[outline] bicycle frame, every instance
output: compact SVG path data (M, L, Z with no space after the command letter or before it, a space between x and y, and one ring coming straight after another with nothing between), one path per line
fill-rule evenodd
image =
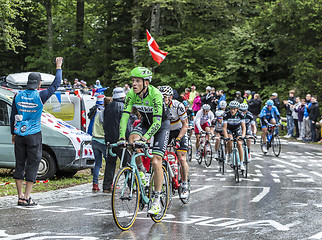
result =
M153 155L150 155L148 151L148 148L146 147L147 148L143 148L144 152L139 152L132 155L131 160L130 166L132 170L132 174L135 175L139 176L139 171L136 164L136 160L134 160L138 157L145 156L150 158L151 160L153 157ZM145 204L148 204L150 199L147 196L145 192L144 186L142 182L140 177L138 177L139 187L141 194L142 199ZM109 150L109 154L114 157L118 156L116 154L112 152L112 148L118 147L118 144L110 144L108 148ZM131 183L131 187L130 198L132 198L133 188L134 182L134 178L132 178ZM129 143L124 148L124 149L127 147L131 147L134 145ZM126 184L129 176L127 176L124 184ZM123 161L123 160L124 159L120 160ZM122 156L123 157L124 153ZM123 196L123 191L122 194Z

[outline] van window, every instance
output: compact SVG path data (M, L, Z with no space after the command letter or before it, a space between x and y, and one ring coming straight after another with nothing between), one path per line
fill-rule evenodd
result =
M10 115L11 107L5 102L1 100L0 101L0 126L9 126L10 124Z

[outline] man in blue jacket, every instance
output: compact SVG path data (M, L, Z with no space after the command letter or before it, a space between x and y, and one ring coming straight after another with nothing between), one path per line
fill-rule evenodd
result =
M62 73L61 66L63 57L56 57L56 75L54 81L48 89L39 92L38 90L41 85L41 75L37 72L33 72L28 75L27 89L16 94L13 101L10 122L12 138L12 143L14 144L16 163L14 177L18 194L18 205L27 206L37 205L31 198L30 195L34 182L35 184L40 161L42 156L41 118L43 106L60 85L62 78ZM27 181L26 182L25 192L23 194L23 180Z

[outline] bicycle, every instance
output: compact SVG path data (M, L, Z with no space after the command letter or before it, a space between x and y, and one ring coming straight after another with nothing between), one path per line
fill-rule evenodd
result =
M199 159L197 159L198 163L201 164L204 157L205 161L205 164L208 168L211 164L212 160L212 148L210 143L208 139L207 141L205 138L206 135L211 134L209 133L202 132L200 135L200 143L198 151L199 157Z
M237 183L239 183L239 175L240 163L239 152L237 146L237 141L241 141L243 139L239 138L240 139L233 137L233 139L227 138L226 141L233 141L232 154L231 167L233 168L235 181ZM242 174L244 174L243 172L242 170Z
M243 176L246 178L247 178L248 172L249 156L247 155L249 155L247 144L247 140L250 139L254 139L254 144L256 144L256 135L254 136L244 136L246 137L242 138L243 142L244 160L245 171L242 171Z
M139 176L139 171L137 167L135 159L142 156L146 156L152 159L153 157L148 151L148 145L144 143L144 146L130 143L125 144L125 146L120 146L116 143L113 144L108 144L108 150L110 155L116 157L116 154L112 153L112 149L118 147L125 147L132 155L130 164L120 169L114 180L111 202L112 200L112 211L114 220L117 226L123 231L131 228L136 219L139 207L142 211L147 203L150 209L154 196L154 172L151 174L148 187L145 188ZM158 215L149 215L154 222L160 222L165 215L168 207L169 195L169 182L168 174L165 167L162 165L163 175L163 179L160 202L162 209ZM136 153L135 149L142 149L143 152Z
M272 147L274 155L277 157L280 155L281 150L281 146L280 139L278 135L275 131L275 128L279 126L281 124L268 124L268 128L266 138L267 152L264 152L263 149L263 145L264 145L263 141L263 137L261 135L261 139L260 143L262 152L263 152L265 156L270 148Z
M190 187L190 179L188 175L187 182L187 188L189 193L188 198L181 198L182 189L181 184L182 182L180 168L181 170L180 162L178 159L176 152L175 144L173 140L172 140L168 147L169 151L167 149L163 159L169 163L169 169L167 169L169 173L170 185L171 191L174 196L176 190L178 190L178 194L181 201L186 205L189 201L191 188ZM169 202L171 202L172 198L171 196Z
M226 156L226 144L225 137L222 136L218 137L213 136L212 139L215 140L220 139L220 143L218 151L218 159L217 159L219 167L219 171L223 173L221 174L224 175L224 168Z

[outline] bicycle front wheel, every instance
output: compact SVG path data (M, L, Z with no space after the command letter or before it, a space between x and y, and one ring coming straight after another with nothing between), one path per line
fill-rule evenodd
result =
M187 160L190 161L192 160L192 143L190 137L188 137L188 147L187 156Z
M273 135L275 136L272 136L271 144L274 155L277 157L280 155L281 150L281 146L280 139L278 135Z
M245 147L244 150L244 163L243 163L245 167L245 170L243 172L244 177L247 178L248 172L248 165L249 161L248 156L248 151L245 149L248 147Z
M211 164L212 160L212 148L210 142L207 141L204 147L205 159L205 164L208 168Z
M261 136L260 143L261 149L264 155L268 154L266 153L268 152L264 152L263 147L264 143L263 142L263 136ZM268 146L267 137L267 133L266 136L266 143ZM267 149L268 151L268 147L267 145Z
M224 175L224 171L225 159L225 146L223 145L221 145L219 151L220 155L219 153L220 157L219 155L219 160L220 168L222 169L220 169L223 175Z
M156 222L160 222L163 218L165 215L168 208L169 196L170 192L169 179L168 174L164 166L162 166L163 174L163 180L161 189L160 202L161 206L161 210L159 214L157 215L150 215L153 221ZM154 187L155 183L154 180L154 171L151 176L151 180L149 190L149 198L152 200L154 197Z
M234 169L234 173L235 181L237 183L239 183L239 178L238 163L238 151L235 150L233 156L234 160L233 158Z
M112 200L112 207L113 217L116 224L121 230L128 230L132 226L135 221L138 211L139 206L140 192L138 188L139 184L137 176L130 167L123 167L119 172L116 177L113 185Z

